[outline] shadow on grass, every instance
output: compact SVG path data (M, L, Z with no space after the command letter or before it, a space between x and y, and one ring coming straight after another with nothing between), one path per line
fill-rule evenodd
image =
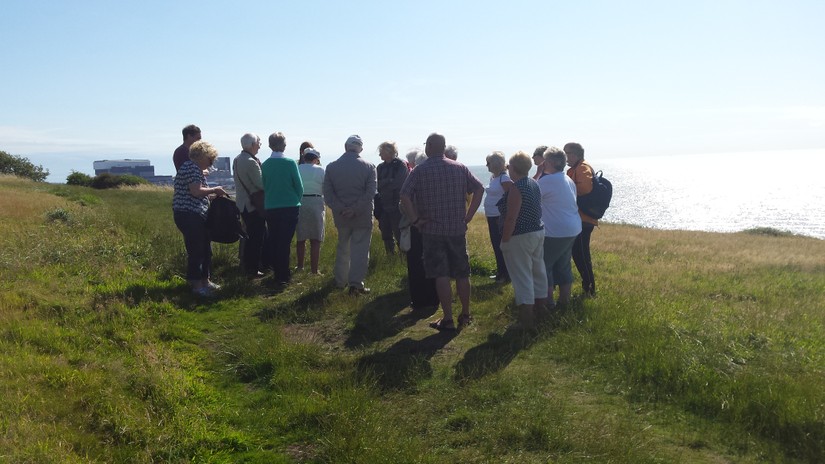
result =
M535 342L540 333L530 332L508 328L503 334L493 333L488 335L487 341L467 351L463 359L455 365L455 378L460 381L464 380L477 379L505 368L515 357L520 351L528 348Z
M323 317L324 311L324 304L331 292L340 291L331 281L321 287L303 294L294 300L286 301L280 303L270 308L266 308L255 314L262 323L273 319L277 319L289 323L306 323L315 321ZM288 288L276 286L269 291L270 295L284 292Z
M418 320L432 316L437 308L429 308L412 311L402 314L397 314L408 306L409 295L405 290L382 295L365 304L354 320L354 327L345 343L346 348L356 348L365 346L377 341L396 335L406 328L414 325Z
M477 379L499 371L509 365L520 351L527 349L538 341L549 336L569 325L580 318L581 302L574 301L566 307L553 310L545 320L538 324L537 329L533 331L525 331L508 327L503 334L493 333L489 334L487 341L467 351L463 359L455 365L455 379L459 381Z
M397 390L413 385L420 379L429 377L433 374L430 359L456 336L457 332L438 332L419 340L405 338L397 342L385 351L362 357L357 364L357 369L360 376L375 379L378 386L384 390Z

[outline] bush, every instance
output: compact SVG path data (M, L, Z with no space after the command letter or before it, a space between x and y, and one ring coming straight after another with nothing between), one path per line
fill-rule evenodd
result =
M66 183L67 185L71 185L86 186L86 187L91 186L92 182L92 177L86 174L72 170L71 174L67 176Z
M48 169L44 170L40 164L36 166L24 157L9 154L0 150L0 173L5 174L11 174L21 177L28 178L37 182L43 182L49 174Z
M138 176L128 174L122 175L117 175L109 173L103 173L94 177L91 181L91 187L98 189L106 189L117 188L124 185L129 186L134 186L144 184L150 184L147 180Z
M134 186L138 185L149 184L147 180L141 177L129 174L119 175L120 179L120 185Z

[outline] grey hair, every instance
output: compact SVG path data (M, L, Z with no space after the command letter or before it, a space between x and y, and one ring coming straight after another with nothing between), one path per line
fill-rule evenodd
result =
M546 149L543 155L545 162L555 169L557 171L562 171L566 167L567 161L564 151L555 146L551 146Z
M423 151L419 148L415 148L407 152L406 157L407 160L409 164L413 165L417 164L417 160L420 155L423 155Z
M445 157L446 157L452 160L457 160L458 154L458 152L457 148L453 145L449 145L445 148L444 153Z
M419 166L429 159L428 158L428 157L425 153L421 152L416 156L415 162L415 166Z
M260 139L256 134L252 133L246 133L241 137L240 141L242 149L246 150L253 147L253 145L257 143Z
M486 157L486 162L492 166L496 167L500 169L504 169L506 165L506 161L504 153L500 151L495 151Z

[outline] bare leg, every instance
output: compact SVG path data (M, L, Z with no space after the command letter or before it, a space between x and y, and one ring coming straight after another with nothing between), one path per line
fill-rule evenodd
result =
M460 278L456 280L456 289L462 308L461 314L468 316L470 315L470 307L471 287L469 278Z
M559 285L559 291L558 304L563 305L569 303L571 292L572 284Z
M522 304L518 306L518 324L516 324L516 328L523 330L532 330L535 326L535 322L534 305Z
M452 289L450 277L438 277L435 279L436 283L436 289L443 312L444 316L444 320L452 322Z
M311 272L315 274L319 273L319 264L320 250L321 244L320 240L310 240L310 252Z
M296 250L297 270L303 270L304 263L305 257L305 253L306 241L296 241Z
M538 298L534 300L534 314L537 319L541 320L549 315L548 299L542 298Z

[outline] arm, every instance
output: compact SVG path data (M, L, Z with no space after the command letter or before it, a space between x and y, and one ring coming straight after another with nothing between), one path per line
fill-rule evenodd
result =
M199 182L194 182L189 184L188 188L190 194L197 198L202 198L212 194L219 196L227 196L227 192L223 188L219 186L215 187L205 187Z
M502 242L508 242L512 236L515 229L516 221L520 211L522 200L521 192L516 188L511 188L508 194L507 203L507 214L504 220L502 235Z
M427 219L420 216L418 211L411 199L408 195L401 194L400 199L400 208L405 217L409 220L410 224L420 228L423 224L427 222Z
M261 167L254 159L250 159L246 161L246 165L241 175L243 175L246 185L250 190L250 194L259 191L264 190Z
M372 205L372 202L377 192L377 172L374 166L370 165L370 172L366 178L363 196L352 206L359 211L367 209L367 205ZM370 214L372 214L371 207L370 209Z
M484 192L483 186L479 186L472 194L472 199L468 208L465 218L465 223L470 223L478 209L482 200Z
M588 194L592 191L593 185L593 170L582 162L575 168L573 180L576 186L577 196L580 196Z
M291 168L291 174L293 187L299 198L302 197L304 189L303 186L303 182L296 163L290 163Z
M331 209L333 213L339 213L344 206L338 199L335 193L335 189L333 184L331 178L329 171L330 167L328 167L324 177L323 184L323 189L324 201L327 205Z

